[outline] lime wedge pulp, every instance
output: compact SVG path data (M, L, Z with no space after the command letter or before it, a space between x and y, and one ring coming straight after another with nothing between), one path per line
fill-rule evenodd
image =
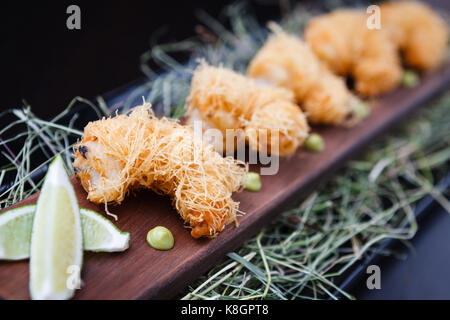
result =
M0 260L19 260L28 259L30 254L30 247L33 222L36 209L36 205L28 205L9 210L0 215ZM104 252L119 252L124 251L129 248L130 237L130 233L120 231L114 224L97 212L88 209L80 208L82 230L83 234L83 247L85 251Z
M20 260L29 258L31 236L34 213L37 205L29 205L10 210L0 215L0 260Z
M66 172L61 156L57 156L48 169L38 201L32 229L30 256L30 293L32 299L47 299L60 300L72 298L77 285L69 285L69 278L75 271L80 275L83 255L83 244L80 213L76 196L72 185Z

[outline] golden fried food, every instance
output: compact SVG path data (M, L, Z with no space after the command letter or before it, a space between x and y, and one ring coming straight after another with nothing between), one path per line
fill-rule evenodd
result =
M189 121L201 120L210 127L219 129L225 138L230 131L242 132L251 148L258 151L263 149L274 155L288 155L293 153L303 142L307 136L309 128L305 116L294 102L294 96L291 91L283 88L261 85L255 81L231 70L220 67L212 67L203 62L195 72L191 84L190 94L187 100Z
M224 158L215 151L211 145L205 143L189 128L167 118L157 119L147 105L135 108L129 115L121 115L89 123L85 128L82 140L74 147L75 155L74 167L77 175L88 194L88 199L94 203L103 204L113 203L120 204L130 192L140 189L151 189L158 193L170 196L176 209L187 225L192 228L191 234L194 238L205 237L213 237L229 223L236 220L236 214L239 204L231 199L232 193L241 189L245 182L247 170L246 166L231 158Z
M448 30L448 26L442 18L429 7L425 4L413 1L401 1L397 2L388 2L380 4L381 14L381 28L387 31L391 39L402 52L406 64L412 67L420 69L425 71L433 69L439 66L445 57L449 35Z
M393 90L398 86L402 73L400 58L396 47L385 30L368 29L366 23L367 18L364 12L356 10L342 9L312 19L306 28L304 36L317 56L335 73L344 76L350 76L354 78L356 91L363 96L375 96Z
M284 32L276 26L272 26L275 32L270 36L268 40L252 60L248 69L248 75L256 79L265 81L293 90L297 102L306 113L309 121L314 123L333 124L340 124L351 114L351 106L355 99L347 88L344 80L327 70L314 54L307 43L298 38Z

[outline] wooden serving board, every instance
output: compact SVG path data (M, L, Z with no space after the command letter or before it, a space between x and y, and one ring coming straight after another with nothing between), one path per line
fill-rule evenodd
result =
M246 191L233 195L240 203L240 209L247 214L239 218L240 227L229 226L215 239L194 240L171 205L171 200L146 190L130 197L120 206L110 207L111 211L119 216L119 220L116 224L120 229L131 233L131 247L124 253L85 253L82 275L84 287L74 295L76 299L157 299L174 297L187 285L216 264L227 253L236 249L247 239L256 233L285 209L304 198L318 182L343 165L345 161L369 145L376 137L401 121L410 113L442 89L449 87L450 81L450 66L448 65L433 73L424 77L419 87L412 89L400 89L372 102L373 111L370 117L353 128L323 127L312 129L322 135L326 143L326 150L321 153L313 153L301 148L293 157L280 159L280 170L276 176L262 176L263 189L256 193ZM28 260L19 262L0 262L0 297L6 299L28 299L29 267ZM149 230L158 225L166 226L173 232L175 239L175 249L166 252L156 251L146 243L146 235ZM95 205L86 200L86 193L75 178L72 179L81 206L104 213L103 207ZM35 203L38 195L36 194L16 205Z

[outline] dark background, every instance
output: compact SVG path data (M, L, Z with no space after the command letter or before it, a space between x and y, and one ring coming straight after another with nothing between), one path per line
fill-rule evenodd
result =
M182 40L195 34L195 26L200 22L195 15L196 9L201 8L214 17L218 17L224 6L231 1L175 1L171 0L157 1L106 1L102 0L88 1L13 1L7 0L0 3L1 24L0 59L2 83L2 98L0 104L1 110L22 106L22 98L32 106L33 111L42 117L47 118L62 110L74 96L80 96L90 99L137 79L143 75L140 69L140 55L149 49L152 35L165 26L166 32L157 39L159 43ZM263 21L281 16L277 0L259 0L248 3ZM81 30L67 30L66 21L69 16L65 11L70 4L77 4L81 9Z

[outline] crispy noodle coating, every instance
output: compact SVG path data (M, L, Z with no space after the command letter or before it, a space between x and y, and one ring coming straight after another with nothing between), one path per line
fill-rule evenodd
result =
M426 4L414 1L400 1L398 2L388 2L380 4L381 14L381 28L387 30L391 39L402 52L407 65L426 71L434 69L441 64L446 54L449 35L447 23Z
M213 237L229 223L235 221L239 203L232 200L232 193L241 189L246 179L247 167L242 163L231 158L224 158L215 151L212 146L203 142L201 137L197 136L190 127L184 126L166 118L157 119L148 105L135 107L129 115L117 115L111 118L91 122L85 127L82 139L74 148L75 158L73 165L83 187L88 193L88 199L95 203L111 203L120 204L130 192L140 189L151 189L158 193L170 196L176 209L187 225L192 228L191 232L192 238Z
M205 63L201 63L195 72L192 80L190 94L187 101L188 115L191 122L198 119L204 122L210 127L217 128L227 137L230 131L241 131L251 148L259 151L263 149L272 154L284 156L292 154L304 141L308 134L309 128L305 116L294 102L294 95L290 90L270 85L260 84L253 80L228 69L210 66Z
M350 9L341 9L313 18L308 24L304 32L305 39L310 45L315 54L336 74L344 76L352 76L355 81L355 89L361 96L375 96L395 89L400 82L402 71L400 60L396 47L385 30L368 29L366 23L367 18L364 12Z
M333 124L340 124L349 116L354 98L346 86L344 80L330 72L313 53L308 44L296 37L283 32L278 26L272 25L274 32L252 60L248 69L249 76L258 79L262 79L292 90L295 95L296 100L307 114L308 120L314 123Z

